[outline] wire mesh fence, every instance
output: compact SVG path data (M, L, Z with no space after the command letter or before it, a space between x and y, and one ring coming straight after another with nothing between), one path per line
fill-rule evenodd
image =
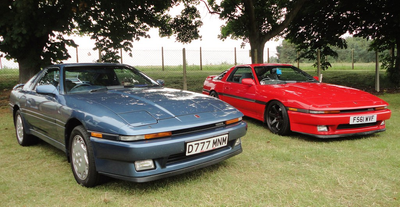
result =
M149 67L163 69L168 68L168 70L178 70L179 67L173 67L176 66L182 66L183 62L183 49L174 49L159 47L161 48L137 49L133 48L131 57L128 52L121 51L119 55L121 56L119 62L143 68ZM230 49L221 49L219 50L203 48L194 48L186 49L186 59L185 61L187 65L198 66L197 69L201 70L204 65L218 65L222 64L227 65L234 65L251 63L251 58L248 49L244 49L233 47ZM71 56L68 60L62 61L65 63L85 63L96 62L100 56L99 51L88 48L71 48L69 50L69 55ZM281 59L287 61L284 63L297 64L295 54L291 59L281 57L277 58L276 54L269 54L269 48L264 48L264 62L276 62ZM18 63L14 60L7 60L0 51L0 69L18 69ZM356 57L360 55L364 57L374 56L374 52L369 52L373 54L366 55L361 51L348 50L349 55L343 55L347 57L352 56ZM369 62L375 62L374 58L370 58ZM341 62L339 56L335 61Z
M120 52L121 57L120 62L125 64L143 67L150 67L159 66L160 69L164 69L163 66L179 66L183 64L183 49L168 49L161 47L157 49L144 49L132 50L132 57L126 52ZM186 64L199 66L204 65L231 64L231 65L248 63L251 61L248 50L235 48L222 50L210 50L199 48L197 49L186 49ZM71 58L64 62L70 63L75 62L96 62L99 58L100 55L98 51L87 49L70 50ZM174 69L174 67L168 67L168 69Z
M182 71L184 63L185 65L185 70L196 70L200 71L216 67L206 67L209 66L222 66L226 69L234 65L251 63L251 58L248 51L250 50L232 47L232 49L221 49L219 50L203 48L192 49L172 49L160 47L161 48L137 49L133 48L131 57L127 52L120 52L121 57L120 62L126 64L134 66L141 70L148 71L160 71L164 70L169 71ZM9 87L3 85L11 81L12 84L18 82L18 63L14 60L9 60L4 58L4 54L0 53L0 88ZM85 63L96 62L101 55L98 50L77 47L79 48L69 48L69 53L71 57L63 63ZM269 49L265 47L264 54L264 62L274 62L279 61L274 54L269 54ZM292 62L284 62L298 66L300 65L294 58ZM353 54L357 55L357 51L348 50ZM183 60L183 51L185 51L185 60Z
M161 66L177 66L182 65L183 61L182 49L170 49L161 47L157 49L132 49L132 57L126 52L121 51L120 56L122 57L119 62L135 66ZM189 65L206 65L229 64L233 65L238 64L250 63L251 59L249 56L249 51L245 49L231 48L233 49L210 50L200 48L196 49L186 49L186 63ZM71 57L63 63L81 63L96 62L99 58L100 54L97 50L82 48L70 48L69 53ZM8 60L2 56L0 59L0 69L8 68L9 69L18 69L18 64L13 60ZM268 54L264 55L268 57ZM173 67L167 67L171 69Z

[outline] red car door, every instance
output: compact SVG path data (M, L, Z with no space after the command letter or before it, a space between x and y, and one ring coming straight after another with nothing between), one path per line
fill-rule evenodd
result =
M246 78L254 79L253 71L252 71L251 67L236 67L226 80L222 90L223 90L222 96L220 98L233 106L238 109L247 116L253 117L255 113L260 113L255 109L259 108L256 99L257 85L242 84L242 80Z

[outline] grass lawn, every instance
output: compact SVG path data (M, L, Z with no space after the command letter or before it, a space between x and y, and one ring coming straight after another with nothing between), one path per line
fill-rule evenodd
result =
M325 140L315 139L296 134L283 137L272 134L261 122L249 118L245 118L249 126L247 135L242 139L243 153L216 165L189 173L153 182L140 184L111 179L94 188L85 188L76 184L65 155L55 148L43 142L31 147L20 147L16 140L11 114L6 104L0 104L0 194L1 206L400 206L400 131L398 127L400 123L400 94L380 93L380 97L389 102L393 117L387 122L387 131L370 136L342 139ZM218 70L208 71L189 72L188 83L189 90L197 91L206 76ZM178 86L182 84L174 73L146 71L152 78L165 78L167 86Z

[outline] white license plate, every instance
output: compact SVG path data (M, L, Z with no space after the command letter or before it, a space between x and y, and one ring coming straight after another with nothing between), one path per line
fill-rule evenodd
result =
M208 151L226 146L227 146L228 142L228 134L224 134L226 135L223 135L211 138L201 140L190 142L186 144L186 156L192 155Z
M377 115L368 115L366 116L351 116L350 119L350 124L360 124L369 123L373 123L377 121Z

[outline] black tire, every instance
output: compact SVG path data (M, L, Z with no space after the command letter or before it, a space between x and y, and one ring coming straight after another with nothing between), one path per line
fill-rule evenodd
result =
M219 99L218 93L215 91L211 91L210 94L210 96L214 97Z
M38 138L37 138L32 135L27 134L25 130L25 124L22 116L20 112L20 110L17 110L15 114L14 123L15 128L16 136L18 143L22 146L29 146L37 143L38 142Z
M80 125L74 128L70 136L69 155L70 156L71 168L76 181L79 184L86 187L92 187L97 185L100 177L96 169L93 151L87 132L84 127Z
M290 133L290 124L289 119L286 108L281 102L277 101L273 101L268 104L268 105L266 109L265 116L265 121L267 125L271 132L280 135L286 135Z

